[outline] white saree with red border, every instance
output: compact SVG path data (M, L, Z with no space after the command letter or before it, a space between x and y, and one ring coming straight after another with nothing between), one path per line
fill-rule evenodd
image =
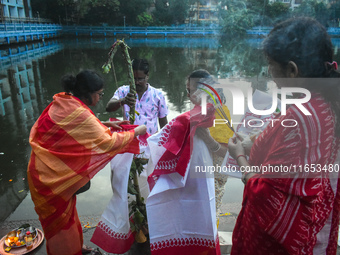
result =
M130 230L128 198L128 182L130 170L133 158L135 155L131 153L125 153L116 156L111 161L111 183L113 195L108 205L104 211L93 235L91 241L107 252L118 254L122 254L128 251L131 247L135 239L134 237L135 233ZM140 151L145 157L149 156L146 138L150 135L148 134L138 137L139 141Z
M171 255L175 254L196 255L202 254L209 255L220 254L216 222L214 182L213 176L203 170L205 166L213 166L211 154L203 141L194 135L197 127L210 127L214 117L212 108L208 108L208 115L201 115L201 108L197 106L194 109L177 117L162 129L160 133L151 136L148 140L151 155L147 169L149 175L148 179L151 191L146 203L149 227L151 255Z

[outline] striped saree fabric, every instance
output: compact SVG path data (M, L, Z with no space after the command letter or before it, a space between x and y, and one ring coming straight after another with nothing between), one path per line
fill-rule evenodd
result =
M339 172L334 170L336 165L340 142L335 132L335 117L329 104L318 94L312 94L312 99L304 105L312 115L306 116L295 106L291 106L287 111L287 115L282 115L273 126L269 125L257 139L251 150L249 163L253 166L271 167L286 167L281 172L275 171L264 171L249 179L245 187L242 208L233 232L233 238L232 255L293 254L322 254L335 255L337 250L337 240L339 221L340 182L338 182ZM296 122L296 126L291 124ZM280 124L284 122L285 126Z
M28 168L28 181L33 202L43 228L47 242L47 254L80 254L83 241L81 225L76 210L76 199L75 192L84 185L116 155L123 152L139 153L139 142L134 138L134 130L123 132L112 132L97 119L91 110L80 100L66 93L60 93L53 96L53 101L43 112L32 128L29 140L32 150Z

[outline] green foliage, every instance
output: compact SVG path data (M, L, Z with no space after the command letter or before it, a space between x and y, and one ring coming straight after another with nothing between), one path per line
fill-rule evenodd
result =
M331 9L327 8L325 4L322 2L315 2L314 7L315 13L315 17L319 22L325 26L327 26L330 19L329 18L331 15Z
M221 63L219 67L218 74L221 78L232 77L256 77L261 71L263 66L266 66L266 61L260 49L256 49L248 43L246 39L241 39L233 38L229 40L221 40L222 47L219 49L218 54L219 62Z
M184 24L186 18L189 10L188 0L173 0L171 1L170 2L170 12L173 17L173 24Z
M265 14L269 19L271 21L266 23L268 24L265 25L273 25L278 22L280 21L288 18L290 14L290 9L289 5L279 2L275 2L271 4L266 5Z
M136 201L131 201L129 204L129 206L130 210L129 215L132 216L132 221L130 221L130 228L132 232L136 231L137 232L142 229L145 228L147 228L147 222L146 207L143 199L143 206L137 206L137 205Z
M146 228L147 224L146 206L143 197L141 197L137 178L142 172L144 170L144 166L149 160L142 158L134 158L132 162L129 175L128 186L128 193L136 196L136 201L131 201L129 204L130 211L129 214L132 218L133 222L130 222L131 231L138 231L144 228Z
M340 17L340 1L338 1L334 3L330 6L330 17L331 19L335 19Z
M271 3L267 0L249 0L245 1L227 0L221 0L221 6L226 6L228 7L226 12L221 11L221 17L223 21L223 29L226 34L230 34L231 36L238 35L244 35L246 30L252 24L255 26L272 26L279 22L291 17L305 16L316 18L321 23L327 27L333 18L333 25L336 19L340 16L340 4L333 3L329 9L323 2L315 0L305 0L297 7L292 11L289 4L276 1Z
M56 23L60 22L70 24L74 23L81 24L88 24L95 25L103 23L111 23L116 20L113 17L112 13L117 12L120 4L119 0L84 0L80 1L70 0L31 0L32 8L33 12L39 11L40 17L52 19Z
M153 13L153 15L155 19L155 23L158 25L167 25L182 24L184 23L186 18L187 18L189 7L189 0L158 0L155 4L155 9Z
M93 8L94 7L104 7L118 11L119 9L120 2L117 0L92 0L90 1Z
M149 26L153 24L153 17L147 13L145 12L143 12L143 13L137 16L137 25L140 26Z
M75 23L83 25L100 25L105 24L122 26L125 22L126 26L174 25L179 24L184 24L186 19L188 18L190 5L205 5L210 1L204 0L159 0L155 1L151 0L46 0L31 0L33 16L37 16L37 11L40 17L50 19L55 23L71 24ZM222 0L217 1L220 6L228 8L219 8L220 24L225 27L224 30L230 34L243 34L248 27L252 25L256 26L258 25L271 26L278 22L291 16L306 16L313 17L320 21L325 26L330 25L337 26L339 22L340 12L340 1L331 1L328 6L324 2L315 0L303 0L300 6L291 11L288 4L276 1L271 3L267 0ZM155 8L151 15L148 11L153 3L155 4Z
M336 12L336 4L331 5L329 9L323 2L319 2L315 0L313 1L306 1L306 0L302 2L300 6L293 11L293 15L296 16L306 16L311 17L316 19L322 24L327 27L331 21L334 17L332 14ZM340 14L340 8L338 11L338 15ZM335 16L337 18L340 16Z
M120 4L119 13L117 13L118 22L120 22L117 24L123 25L124 19L125 16L125 24L128 26L133 26L137 25L137 21L136 17L141 14L147 11L147 9L151 6L152 2L152 0L120 0Z
M64 6L71 6L75 4L75 1L71 0L58 0L56 1L59 5Z
M275 18L284 14L287 14L289 11L289 6L286 4L279 2L274 2L274 3L267 5L266 10L266 15L271 18Z
M88 12L89 14L91 7L91 0L84 0L80 1L77 1L76 3L76 7L74 11L74 15L76 23L79 24L81 19L83 19Z
M293 15L296 16L302 16L315 17L315 13L313 1L302 1L302 2L299 7L295 8L293 12Z
M222 26L223 38L227 38L242 37L246 35L246 30L251 29L253 26L262 25L264 20L264 15L260 15L260 2L263 4L263 1L254 1L248 2L233 0L225 0L221 2L222 6L227 6L227 10L220 10L220 20L221 18L220 25Z
M223 19L223 29L222 27L223 38L227 38L242 37L246 35L246 31L254 26L254 19L257 17L252 13L250 12L246 9L240 9L234 8L236 9L230 9L228 10L226 15Z
M247 9L252 10L258 13L262 13L262 15L265 9L268 5L269 0L248 0L247 3Z
M171 18L169 12L168 0L157 0L155 4L155 9L152 13L155 19L156 24L159 25L170 25L171 23Z
M116 23L117 22L116 15L119 11L120 3L118 0L91 0L89 10L82 18L81 21L82 24L88 24L97 25L106 24L112 25Z
M42 18L51 19L53 23L59 23L64 15L65 17L65 8L61 5L60 5L58 1L52 0L31 0L31 5L33 16L36 16L36 13L39 12L39 16Z

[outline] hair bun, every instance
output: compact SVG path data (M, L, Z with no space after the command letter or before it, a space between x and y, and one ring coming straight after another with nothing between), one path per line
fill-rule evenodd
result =
M73 91L75 88L77 80L75 76L70 74L69 74L67 75L66 75L61 78L61 82L63 87L65 91L66 92L73 92Z

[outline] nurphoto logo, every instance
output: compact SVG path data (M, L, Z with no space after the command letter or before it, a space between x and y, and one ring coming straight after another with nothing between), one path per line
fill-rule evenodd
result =
M305 115L311 115L311 113L302 105L308 102L311 98L311 94L309 90L299 87L282 87L280 90L281 98L280 103L281 115L286 115L287 109L287 105L294 105ZM279 107L278 102L278 89L276 88L272 89L272 104L270 108L261 110L255 108L253 103L252 88L248 88L247 95L247 105L250 112L255 115L261 115L259 116L274 114ZM223 86L223 89L228 89L232 95L233 115L245 115L245 97L241 89L233 86ZM207 99L208 95L203 95L201 102L201 111L202 115L207 115ZM255 119L257 120L248 120L248 126L253 127L261 127L265 124L263 120ZM282 121L281 125L287 127L295 127L297 124L296 120L291 119L287 119ZM236 124L243 124L241 123L237 123L224 119L214 119L214 126L218 124L225 124L227 123L231 125ZM294 98L289 98L288 95L297 94L304 95L304 97ZM279 120L275 119L268 119L268 123L269 122L273 123Z

